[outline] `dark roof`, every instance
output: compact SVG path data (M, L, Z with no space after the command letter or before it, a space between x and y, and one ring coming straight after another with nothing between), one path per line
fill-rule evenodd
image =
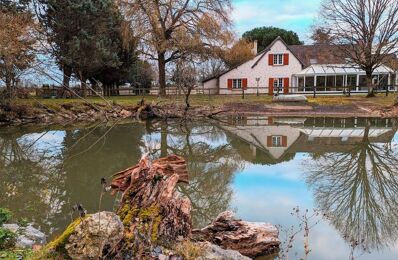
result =
M292 53L296 54L295 55L304 66L307 67L311 65L311 59L315 60L317 64L343 64L346 62L341 50L341 46L333 45L320 44L318 45L289 45L288 47Z

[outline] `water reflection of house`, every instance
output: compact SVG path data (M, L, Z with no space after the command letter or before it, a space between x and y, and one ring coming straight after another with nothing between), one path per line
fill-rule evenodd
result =
M225 120L221 120L219 126L226 131L231 143L245 160L257 163L266 164L273 164L292 159L296 153L303 152L316 153L320 154L328 152L348 152L361 142L365 136L372 142L377 143L387 143L391 141L395 134L396 130L391 119L371 119L313 118L309 119L291 118L247 117L232 117Z

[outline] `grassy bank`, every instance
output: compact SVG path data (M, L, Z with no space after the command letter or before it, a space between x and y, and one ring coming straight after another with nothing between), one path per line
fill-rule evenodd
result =
M368 98L364 95L357 95L349 97L341 96L319 96L315 98L311 96L307 96L309 100L308 104L313 105L338 105L359 104L375 106L390 106L398 96L397 94L390 94L387 98L384 94L380 94L374 98ZM191 105L196 106L202 106L211 105L220 106L229 103L265 104L272 104L272 97L264 95L262 96L246 95L244 99L240 96L215 95L211 96L205 95L192 95L190 98ZM138 104L143 97L141 96L121 96L119 97L108 97L104 99L97 97L91 97L86 99L93 103L107 104L107 102L110 104L116 104L124 106L134 106ZM34 105L39 103L52 108L69 103L83 103L86 101L82 99L38 99L33 98L29 99L22 99L14 101L18 104ZM172 96L164 98L153 96L145 96L144 99L148 102L155 102L161 104L184 104L183 96Z

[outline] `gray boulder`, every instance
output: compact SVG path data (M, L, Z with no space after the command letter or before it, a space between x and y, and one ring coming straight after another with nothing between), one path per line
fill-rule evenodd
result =
M101 256L104 248L112 249L120 242L123 237L124 231L124 227L119 217L114 212L101 212L89 216L83 220L80 224L78 224L68 239L65 248L69 256L73 259L95 259Z
M46 235L38 229L34 228L31 224L26 227L23 227L16 224L5 224L4 223L3 228L8 229L17 234L18 235L16 241L16 247L23 248L33 248L34 245L42 245L46 244Z
M210 243L209 242L206 242L202 243L198 243L203 247L204 251L204 255L197 260L250 260L251 258L244 256L237 251L231 250L225 250L218 246Z

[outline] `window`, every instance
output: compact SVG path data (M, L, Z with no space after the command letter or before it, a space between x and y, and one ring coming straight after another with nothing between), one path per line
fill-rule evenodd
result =
M277 92L278 89L281 90L283 89L283 78L278 78L274 79L274 88Z
M272 147L281 147L282 145L282 136L272 136Z
M242 79L233 79L233 83L232 88L237 89L241 89L242 87Z
M283 54L274 54L273 57L273 64L276 65L283 65Z

